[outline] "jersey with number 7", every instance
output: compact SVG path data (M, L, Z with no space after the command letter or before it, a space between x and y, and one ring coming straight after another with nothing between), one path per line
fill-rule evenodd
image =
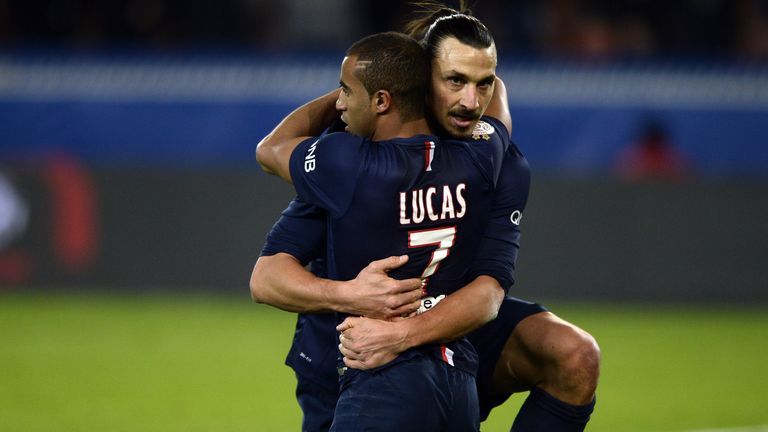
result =
M434 136L426 135L376 142L346 133L333 133L320 138L303 141L293 152L290 163L291 174L298 197L327 211L327 270L330 278L340 280L352 279L371 261L394 255L408 254L410 258L406 265L390 273L395 278L420 277L426 282L427 295L420 310L426 311L443 298L466 284L467 272L475 257L480 238L484 232L489 218L495 184L508 141L501 139L490 139L479 144L455 140L441 140ZM420 347L402 354L396 361L403 361L415 355L431 355L474 374L476 367L476 354L466 339L442 345Z

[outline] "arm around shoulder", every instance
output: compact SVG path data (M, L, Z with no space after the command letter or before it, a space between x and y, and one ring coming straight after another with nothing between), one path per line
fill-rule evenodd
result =
M256 159L266 173L277 175L290 183L291 179L290 170L290 158L293 151L299 143L311 137L320 135L324 129L331 125L338 116L338 112L335 107L338 98L339 88L334 90L301 106L286 117L266 136L258 143L256 151Z
M407 261L407 257L391 257L373 262L361 271L356 278L348 281L336 281L319 277L306 270L296 258L286 253L279 253L269 256L261 256L254 267L250 281L251 298L258 303L265 303L286 311L305 313L318 312L338 312L382 318L388 318L413 312L419 307L422 294L420 278L398 280L388 277L387 272L402 265Z
M501 122L507 129L507 131L511 137L512 129L512 120L509 108L506 87L503 81L497 76L494 85L494 92L491 100L484 114L484 115L495 118Z

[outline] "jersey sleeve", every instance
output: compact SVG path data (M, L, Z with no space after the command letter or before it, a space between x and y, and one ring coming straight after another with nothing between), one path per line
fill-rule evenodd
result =
M466 141L472 149L475 158L483 168L490 180L495 185L498 179L504 159L506 153L511 144L510 135L503 123L493 117L483 116L476 125L472 133L471 139Z
M366 140L348 133L332 133L322 137L309 139L299 144L290 156L290 171L295 190L302 200L325 210L330 214L337 217L343 215L347 209L354 193L357 177L360 171Z
M505 155L494 196L490 219L485 232L481 240L477 255L468 274L470 281L481 275L495 277L506 293L514 282L515 265L520 245L520 225L529 194L530 184L530 169L527 161L515 145L511 143Z
M324 256L326 244L326 212L318 207L302 202L299 198L294 198L267 235L265 245L261 252L260 256L270 256L280 253L287 253L295 257L303 265Z
M511 145L515 145L511 141L511 133L502 122L494 117L487 116L483 116L482 119L486 122L492 124L497 133L502 136L506 143L507 149Z

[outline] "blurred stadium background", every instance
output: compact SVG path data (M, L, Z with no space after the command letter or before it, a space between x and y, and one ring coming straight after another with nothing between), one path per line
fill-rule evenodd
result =
M301 416L292 398L292 377L282 362L292 331L293 315L249 304L247 280L269 227L292 196L291 188L260 172L254 160L255 143L292 108L338 85L338 64L346 46L366 33L400 28L412 9L405 1L303 0L0 0L0 344L0 430L297 430ZM499 74L507 84L514 123L513 137L530 160L534 174L514 294L547 304L597 336L605 356L598 409L589 431L768 430L768 379L764 369L768 351L768 4L765 0L599 1L595 0L477 1L472 8L494 33L500 54ZM485 424L483 430L507 430L517 399Z

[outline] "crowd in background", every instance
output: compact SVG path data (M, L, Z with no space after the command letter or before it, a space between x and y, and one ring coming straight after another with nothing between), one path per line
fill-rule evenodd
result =
M77 48L109 48L117 46L159 49L193 48L220 45L271 50L342 49L360 36L374 32L401 28L413 8L407 1L352 0L0 0L0 47L61 44ZM573 57L595 59L674 57L697 57L745 60L768 60L768 0L680 0L669 2L641 0L477 0L471 3L475 14L491 28L502 52L533 56Z

